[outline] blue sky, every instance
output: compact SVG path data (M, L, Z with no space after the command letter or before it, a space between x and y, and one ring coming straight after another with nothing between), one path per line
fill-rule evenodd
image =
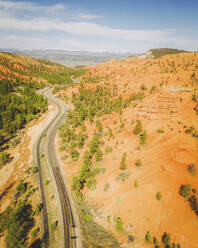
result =
M37 49L53 49L76 50L92 51L131 52L143 52L151 48L166 47L170 47L191 50L198 50L198 17L197 13L198 7L198 0L111 0L64 0L56 1L50 0L8 1L0 0L0 48Z

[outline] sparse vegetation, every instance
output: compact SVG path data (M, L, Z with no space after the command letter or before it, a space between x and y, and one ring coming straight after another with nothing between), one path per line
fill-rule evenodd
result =
M137 178L134 183L135 188L138 188L139 184Z
M193 139L194 138L198 138L198 131L195 130L192 134Z
M191 208L195 213L198 217L198 201L196 195L195 195L197 191L195 188L191 189L191 185L189 184L185 185L181 185L180 190L180 192L179 192L181 196L186 197L184 198L188 199L188 202Z
M153 85L150 90L150 94L151 94L155 93L156 89L155 85Z
M148 231L145 236L145 241L148 243L150 243L151 235L152 234Z
M104 189L105 192L107 192L107 190L108 190L110 186L109 183L106 183Z
M35 213L38 214L40 213L43 208L43 204L42 203L38 203L36 206Z
M142 125L140 120L137 120L137 123L134 129L133 133L136 135L138 135L142 130Z
M119 180L123 182L127 179L125 178L128 178L130 175L130 173L126 171L122 171L124 172L121 172L117 178L117 180Z
M188 199L189 204L191 208L195 213L197 216L198 218L198 201L196 196L195 195L191 195Z
M31 168L31 172L34 174L38 172L38 167L36 166L32 167Z
M195 129L193 128L195 127L191 126L184 131L188 134L193 133L191 132Z
M162 237L162 241L165 246L169 246L170 244L170 235L165 232Z
M191 164L190 165L189 164L187 168L188 172L192 175L195 175L196 170L195 169L195 164Z
M9 162L10 158L10 154L9 154L6 152L2 152L0 155L0 168L4 165Z
M170 234L166 234L168 233L166 232L165 231L161 238L162 244L163 242L163 247L168 248L181 248L181 247L179 243L177 243L177 245L174 243L171 244L171 241ZM153 247L158 248L160 248L159 243L156 237L153 237L152 241L151 240L152 236L150 232L151 231L148 231L145 236L145 240L147 243L151 243L151 241L155 246Z
M146 90L147 89L145 85L143 83L140 88L142 89L140 90Z
M45 179L44 181L44 185L47 186L49 184L49 180Z
M156 248L157 245L158 247L158 241L156 237L153 237L153 243L155 246L155 248Z
M181 185L180 190L180 195L184 197L188 197L190 193L191 189L191 185L189 184L185 185Z
M99 148L99 135L95 133L93 136L93 137L90 143L90 153L92 154L96 153Z
M32 236L33 238L37 237L38 234L40 230L40 228L37 228L32 231Z
M140 143L141 145L145 145L146 143L146 141L147 133L145 129L140 135Z
M75 151L71 151L71 155L72 161L77 161L79 157L79 152Z
M120 217L114 216L114 221L116 224L116 230L119 232L124 230L123 225L123 223Z
M51 222L50 227L51 231L55 231L57 227L58 223L58 221L56 221L52 223Z
M165 132L164 129L161 128L156 131L159 133L164 133Z
M96 152L95 157L97 162L102 160L102 156L103 156L102 152L99 148Z
M162 196L160 192L157 192L156 197L157 200L160 201Z
M139 167L143 164L142 163L140 159L138 159L135 163L136 166Z
M25 183L22 181L20 181L20 182L16 188L17 192L20 194L22 194L26 192L27 188L27 183Z
M45 157L44 153L43 155L42 153L40 156L41 159Z
M108 154L112 152L113 150L113 148L108 146L105 148L105 153Z
M123 154L121 160L120 169L122 170L126 170L127 168L126 159L126 155L128 154L124 153Z
M107 216L107 222L110 223L111 219L111 217L109 216Z
M100 225L95 222L93 216L90 211L92 208L85 203L85 201L80 200L80 203L78 200L78 208L80 219L82 225L83 241L83 247L99 247L101 246L107 248L119 248L121 247L119 243L114 238L112 233L108 232ZM108 224L111 220L111 217L107 215L107 220ZM118 229L120 228L120 224L118 220ZM114 221L117 220L114 217Z

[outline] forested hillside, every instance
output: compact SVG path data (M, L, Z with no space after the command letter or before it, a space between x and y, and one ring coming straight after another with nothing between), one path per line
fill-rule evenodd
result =
M18 129L20 129L28 122L34 118L36 118L39 113L43 113L47 108L47 101L40 95L36 94L35 88L38 87L32 83L25 85L21 82L16 83L12 81L1 80L0 83L0 128L1 140L0 145L4 144L4 139L7 138L13 137Z
M56 84L65 86L66 85L72 85L71 75L75 76L82 72L82 70L74 70L46 60L38 60L8 53L0 53L0 147L8 140L16 135L16 131L24 127L26 123L37 117L47 109L47 101L39 94L36 91L44 87Z
M149 52L151 52L154 58L158 58L165 55L174 54L185 53L183 52L187 53L187 51L177 49L169 48L160 48L156 49L150 49Z
M53 62L41 59L35 59L14 54L8 53L0 53L0 79L6 79L18 82L22 82L26 83L30 82L39 83L39 85L48 84L66 84L71 83L70 75L74 75L79 73L79 70L72 69Z

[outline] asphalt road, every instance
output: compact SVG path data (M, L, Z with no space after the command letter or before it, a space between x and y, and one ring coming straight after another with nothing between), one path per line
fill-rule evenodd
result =
M41 163L40 157L41 153L40 151L41 141L44 135L47 134L46 138L45 147L45 155L54 184L56 195L58 202L58 208L60 209L60 213L61 223L59 223L63 229L62 246L60 247L67 248L81 248L81 244L79 228L79 223L75 208L68 190L66 182L59 166L59 163L56 155L55 144L55 137L58 130L61 125L65 119L68 108L66 104L54 97L53 97L51 93L52 89L48 89L41 92L45 97L56 105L58 109L57 113L53 119L44 129L40 134L35 144L33 152L35 160L38 166L41 195L41 199L43 204L43 215L44 229L43 248L49 248L49 229L47 208L45 194L42 172Z
M48 220L48 216L46 202L44 187L42 172L41 166L40 151L41 141L44 134L46 130L46 129L42 131L42 132L39 136L36 142L35 149L35 157L37 162L39 174L40 189L41 193L41 198L43 206L43 219L44 231L43 244L44 248L48 248L49 246L49 231Z
M76 232L76 226L71 205L71 199L68 194L68 192L65 181L61 172L56 154L55 143L55 137L58 130L61 125L65 119L67 110L68 110L68 106L64 103L51 95L51 89L43 91L43 95L52 102L56 104L59 110L57 115L54 119L50 126L48 127L46 141L46 150L45 154L48 164L51 168L54 178L55 186L57 190L60 204L61 206L61 211L63 227L63 235L64 233L63 242L63 248L70 248L79 247L79 238Z

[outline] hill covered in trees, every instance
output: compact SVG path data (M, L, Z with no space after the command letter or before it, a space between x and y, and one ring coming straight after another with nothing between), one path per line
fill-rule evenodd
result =
M67 84L71 82L70 75L79 75L80 71L46 60L42 59L35 59L15 54L4 52L6 53L0 53L0 79L10 80L15 81L26 82L24 83L33 82L39 84Z
M149 52L151 52L153 57L156 58L158 58L165 55L177 54L186 52L187 54L187 51L177 49L169 48L160 48L156 49L150 49Z
M75 76L79 75L82 71L68 68L58 64L45 60L29 58L9 53L0 53L0 138L0 147L8 139L16 135L16 131L22 128L26 123L35 118L47 109L47 101L40 95L36 91L46 86L57 85L63 85L63 86L72 84L71 75Z

